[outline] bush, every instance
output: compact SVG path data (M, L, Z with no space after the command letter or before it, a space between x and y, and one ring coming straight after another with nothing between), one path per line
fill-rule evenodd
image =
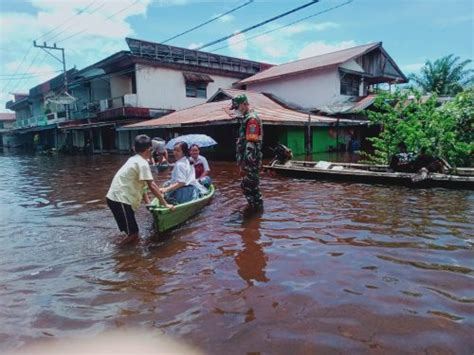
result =
M391 157L398 152L397 147L399 143L404 142L409 151L417 152L426 147L427 153L440 157L448 161L452 166L471 166L473 162L474 142L474 89L469 89L458 94L452 101L440 106L436 96L423 97L417 92L404 92L388 93L380 95L374 103L375 110L366 112L371 125L379 125L382 129L378 136L369 138L374 148L374 154L365 154L366 161L379 164L388 164Z

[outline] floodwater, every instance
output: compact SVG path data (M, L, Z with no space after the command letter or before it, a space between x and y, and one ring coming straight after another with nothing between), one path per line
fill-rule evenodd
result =
M404 188L308 181L266 176L261 180L266 209L259 215L249 216L241 212L245 203L239 189L236 170L232 163L212 163L212 168L217 191L214 200L200 215L160 239L153 234L152 219L144 207L137 214L144 242L134 248L120 249L113 245L117 235L115 223L104 202L104 196L114 173L127 156L57 157L0 155L0 352L21 347L39 340L69 337L87 337L115 328L137 328L172 336L209 354L278 353L306 354L347 352L352 353L442 353L473 354L474 345L474 192L441 189L415 190Z

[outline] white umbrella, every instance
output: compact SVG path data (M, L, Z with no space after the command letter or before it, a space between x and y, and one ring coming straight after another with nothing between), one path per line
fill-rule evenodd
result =
M189 135L184 135L171 139L166 145L167 150L172 150L175 144L181 142L185 142L189 146L196 144L200 148L213 146L218 144L212 137L203 134L187 134Z

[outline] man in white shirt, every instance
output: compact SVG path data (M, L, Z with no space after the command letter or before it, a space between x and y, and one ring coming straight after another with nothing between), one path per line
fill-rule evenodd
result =
M118 243L123 245L138 241L138 235L139 231L134 212L138 209L144 195L146 186L157 197L162 205L168 208L173 208L173 206L168 204L160 193L159 188L154 182L150 167L148 161L150 159L152 151L152 146L150 138L145 135L140 135L135 138L134 149L136 153L133 157L129 158L125 164L118 170L113 179L107 195L107 203L113 214L120 231L124 232L128 235Z

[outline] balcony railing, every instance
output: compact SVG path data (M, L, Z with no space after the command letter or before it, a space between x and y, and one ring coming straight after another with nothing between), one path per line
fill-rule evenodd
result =
M15 129L21 129L35 127L40 127L58 123L65 121L66 112L56 112L47 114L39 115L24 119L17 119L14 125Z

